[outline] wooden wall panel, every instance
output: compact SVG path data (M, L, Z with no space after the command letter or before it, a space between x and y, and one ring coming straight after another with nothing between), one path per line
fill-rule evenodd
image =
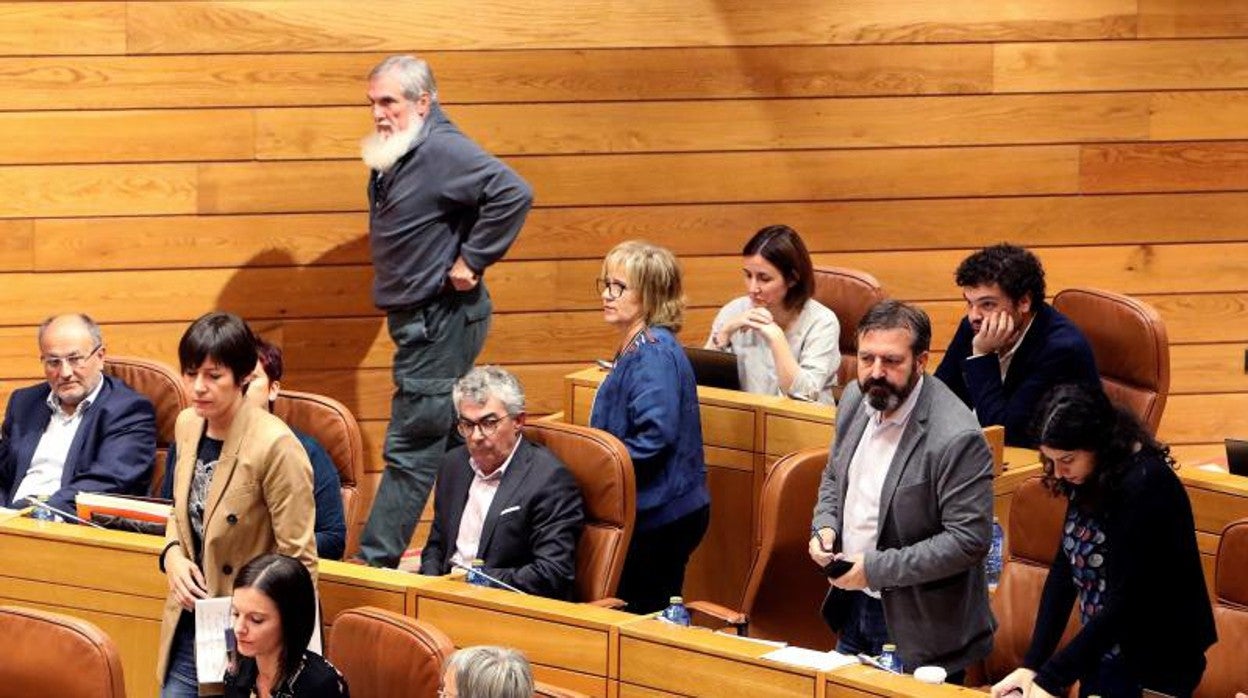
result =
M991 89L993 55L989 45L940 44L929 46L849 46L655 49L651 50L432 52L422 54L435 68L441 98L448 103L557 102L628 100L984 93ZM365 76L385 53L213 56L208 71L203 56L148 56L50 58L0 58L0 110L350 105L365 105Z
M741 293L739 247L760 226L786 222L801 231L818 262L874 272L893 296L919 302L932 316L937 357L964 311L952 271L969 250L1004 239L1031 245L1047 266L1049 287L1094 286L1139 295L1163 314L1172 342L1173 393L1160 434L1194 455L1215 452L1224 434L1244 432L1248 321L1248 32L1243 4L1226 0L1026 0L1011 3L800 0L766 7L734 0L537 0L523 8L488 0L464 23L461 2L340 1L0 2L0 394L40 379L33 339L35 325L53 311L86 310L103 322L110 351L175 362L176 343L189 320L214 307L239 311L288 352L288 386L336 396L360 413L373 487L389 408L391 350L382 315L372 306L363 165L358 162L359 139L369 128L364 76L388 52L421 49L437 73L446 110L465 132L516 167L536 188L537 205L511 254L486 275L497 311L482 359L514 367L525 382L535 414L560 408L561 375L613 350L592 285L603 253L620 240L639 236L669 246L682 257L690 306L683 341L700 344L719 304Z
M1149 135L1149 94L1108 94L1072 95L1013 95L945 97L771 100L521 105L467 105L447 108L457 125L492 152L500 155L679 152L741 150L756 151L805 149L1083 142L1146 140ZM369 128L366 111L357 106L309 110L269 109L257 110L257 156L261 159L356 158L359 152L359 135ZM644 132L637 128L638 122L648 125Z
M126 4L118 2L0 2L0 55L119 54L126 52Z
M412 3L395 0L373 0L365 13L351 0L305 0L296 5L288 2L252 0L245 2L187 2L131 3L127 34L134 53L201 53L339 51L346 50L403 51L417 45L425 50L461 50L760 45L783 44L947 42L1052 39L1129 38L1135 34L1135 3L1131 0L1024 0L1000 6L969 0L902 4L880 0L850 3L801 0L765 8L744 2L591 0L570 4L550 0L516 5L505 0L488 0L473 4L471 24L463 21L466 7L454 0Z
M1139 0L1138 37L1144 38L1187 37L1239 37L1248 36L1248 7L1240 0L1202 0L1195 2L1188 0Z
M994 45L993 89L997 92L1039 92L1221 89L1248 87L1248 40L1204 40L1197 44L1186 40L1167 41L1014 43Z

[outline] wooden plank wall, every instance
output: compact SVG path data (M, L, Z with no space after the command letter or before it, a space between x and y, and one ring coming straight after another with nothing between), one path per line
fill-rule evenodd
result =
M1046 263L1051 289L1087 284L1139 295L1162 311L1172 339L1173 391L1161 433L1190 454L1212 452L1223 435L1248 433L1248 382L1243 365L1248 326L1248 2L1232 0L948 0L937 2L797 0L766 5L740 0L423 1L231 0L216 2L0 2L0 396L39 377L32 328L51 312L82 308L105 323L110 351L175 361L176 342L187 321L214 307L241 313L286 347L290 387L334 395L361 417L375 483L390 390L388 341L370 301L363 168L356 156L358 139L369 127L363 75L385 54L418 50L433 63L448 113L471 135L516 167L536 187L537 207L510 257L487 275L498 311L484 360L512 365L527 383L534 412L558 410L562 374L612 350L592 286L601 254L620 239L642 236L674 248L684 259L691 305L685 341L701 341L716 306L740 292L738 248L761 225L785 221L801 231L821 262L868 269L896 296L920 302L934 314L937 345L947 342L961 309L951 270L971 248L1006 239L1032 246Z

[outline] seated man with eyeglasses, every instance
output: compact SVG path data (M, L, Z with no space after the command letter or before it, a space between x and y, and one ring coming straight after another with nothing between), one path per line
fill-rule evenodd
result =
M571 599L575 569L575 550L584 522L582 498L578 484L558 458L543 446L525 440L521 432L525 417L524 391L514 376L500 367L487 366L474 368L455 384L452 395L457 414L457 429L467 443L446 453L435 482L435 506L433 526L421 557L421 574L446 575L456 563L467 566L479 558L482 573L527 593L558 599Z
M146 495L156 453L155 413L151 402L115 377L103 375L105 349L99 326L85 314L69 314L50 317L38 327L40 358L47 382L12 392L0 428L0 505L17 508L30 499L41 500L54 509L73 513L77 492Z

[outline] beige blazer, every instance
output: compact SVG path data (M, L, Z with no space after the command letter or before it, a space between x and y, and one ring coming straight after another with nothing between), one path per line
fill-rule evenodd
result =
M302 560L316 580L317 564L314 530L314 508L312 470L308 456L291 431L279 418L249 404L243 404L228 432L208 492L204 517L203 555L201 565L210 598L231 595L235 575L246 562L264 553L277 552ZM176 425L177 459L173 489L174 511L167 527L166 541L177 542L188 559L194 559L191 527L188 515L188 499L200 437L204 433L205 421L188 408L180 413ZM170 594L165 604L161 628L158 680L164 682L175 629L183 609Z

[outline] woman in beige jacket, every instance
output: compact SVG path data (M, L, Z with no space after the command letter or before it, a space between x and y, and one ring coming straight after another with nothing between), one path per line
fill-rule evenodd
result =
M282 420L247 403L243 396L257 361L254 336L244 321L229 313L210 313L193 322L179 342L179 357L183 379L194 404L179 415L176 427L178 461L174 486L174 513L167 527L166 546L159 559L170 590L162 621L158 674L164 698L198 695L194 655L194 600L230 595L236 572L248 561L263 553L276 552L299 559L316 578L312 468L302 447Z

